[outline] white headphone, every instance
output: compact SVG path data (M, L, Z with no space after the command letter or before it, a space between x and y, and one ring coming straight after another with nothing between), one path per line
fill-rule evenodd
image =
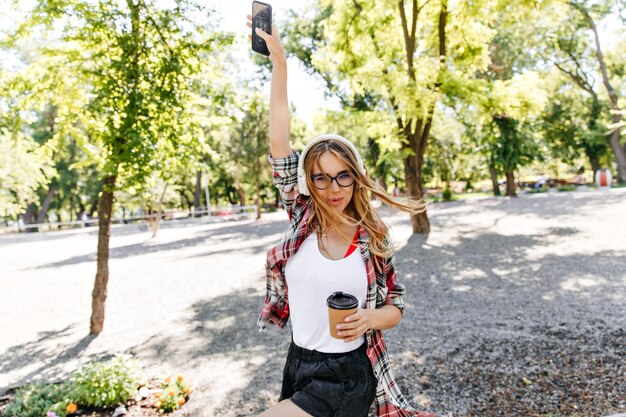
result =
M322 141L338 141L347 145L351 150L356 158L359 170L364 175L366 175L366 170L361 157L358 151L352 142L342 136L331 134L323 134L312 139L305 147L301 153L299 159L297 171L298 181L298 189L301 194L311 195L306 183L306 174L304 170L304 160L309 149L315 144Z

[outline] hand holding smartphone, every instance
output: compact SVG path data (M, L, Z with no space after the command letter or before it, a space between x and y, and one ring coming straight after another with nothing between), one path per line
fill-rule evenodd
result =
M261 37L256 34L256 29L257 27L271 35L272 33L272 9L271 5L258 1L253 1L252 6L252 50L269 57L270 53L265 42Z

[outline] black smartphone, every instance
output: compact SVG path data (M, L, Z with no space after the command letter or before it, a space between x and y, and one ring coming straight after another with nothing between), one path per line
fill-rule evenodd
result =
M261 37L257 35L255 29L258 27L270 35L272 32L272 9L271 5L257 1L253 1L252 6L252 50L263 55L268 56L270 54L265 41Z

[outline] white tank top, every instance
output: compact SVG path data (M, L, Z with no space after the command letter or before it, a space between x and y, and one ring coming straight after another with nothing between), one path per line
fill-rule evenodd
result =
M296 254L289 259L285 266L285 277L288 287L289 308L294 340L295 344L306 349L329 353L349 352L359 347L364 341L364 335L358 339L348 343L330 336L329 329L328 311L326 300L333 292L342 291L353 295L358 299L360 308L364 308L367 291L367 278L365 264L358 248L347 257L339 260L332 260L325 257L319 250L316 233L312 233L301 245Z

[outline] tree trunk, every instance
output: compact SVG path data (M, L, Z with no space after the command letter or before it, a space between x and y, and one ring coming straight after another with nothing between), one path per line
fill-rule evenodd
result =
M91 203L90 207L89 208L88 214L90 217L94 217L93 216L96 211L97 206L99 203L99 199L94 199Z
M623 152L622 155L625 161L626 159L626 143L625 143L623 148ZM626 183L626 182L622 182L622 183ZM619 178L618 181L619 183ZM626 171L625 169L624 171Z
M605 154L605 144L599 145L595 142L590 142L585 140L584 150L589 160L594 177L595 174L601 167L599 159L601 155ZM596 131L602 108L597 95L591 90L592 101L590 117L588 124L588 129L592 134ZM609 141L607 137L607 143Z
M41 208L38 213L36 219L36 223L42 223L47 222L49 206L50 206L53 197L59 186L55 183L50 184L42 203ZM58 110L56 106L50 106L46 114L48 126L50 131L51 136L53 136L55 131L55 119L57 111ZM54 160L54 151L52 157ZM71 211L70 214L71 217Z
M57 186L53 184L54 185L50 185L42 203L42 206L37 216L37 223L42 223L45 221L49 207L51 203L53 196L57 189Z
M36 223L36 206L33 202L27 206L27 208L26 212L23 216L23 220L25 224L32 224ZM27 229L31 231L35 229Z
M240 182L238 180L237 183L235 185L238 195L239 200L239 204L242 206L245 206L246 204L246 196L242 186Z
M196 173L196 180L194 196L194 201L193 206L196 211L200 210L201 202L201 189L202 173L199 169Z
M426 117L412 120L415 124L415 130L411 132L412 122L408 121L404 129L412 154L405 158L405 174L407 181L407 189L409 196L419 199L423 198L422 170L425 153L427 146L436 103L434 100L428 109ZM446 48L447 0L442 0L438 17L439 69L435 86L435 91L439 90L442 84L445 66ZM415 27L419 10L415 7L416 3L414 1L411 36L408 35L407 19L404 15L404 3L400 2L401 15L403 23L409 77L415 81L415 72L412 55L416 48ZM411 216L413 233L430 234L430 226L427 211ZM398 118L399 128L402 124Z
M187 196L187 191L188 190L180 188L182 189L179 191L179 195L180 195L182 200L184 200L190 213L194 207L193 202L190 200L188 194Z
M510 171L506 171L506 195L510 197L515 197L516 195L516 187L514 173Z
M256 198L257 213L256 220L257 220L261 218L261 208L260 187L260 175L256 174L258 175L255 175ZM255 164L258 166L258 160ZM256 172L258 173L259 171L257 168Z
M98 236L97 270L92 297L92 313L90 323L90 334L98 334L102 331L105 317L105 303L107 295L107 287L109 275L109 271L108 267L111 219L116 176L110 176L104 179L104 186L101 195L98 208L99 225Z
M495 168L491 167L490 168L489 170L493 189L493 192L495 196L500 196L501 194L496 171Z
M595 173L601 168L598 155L588 155L592 171L594 176L595 176Z
M621 184L626 183L626 152L619 143L620 129L615 129L609 136L608 141L614 153L615 158L617 165L617 181Z
M612 119L613 123L617 126L621 123L621 112L618 103L618 97L617 93L610 82L606 65L603 55L599 36L597 28L591 16L585 8L580 4L573 2L569 3L580 12L585 18L594 34L594 38L596 47L596 55L602 77L603 83L608 94L611 107L613 112ZM622 184L626 183L626 143L623 148L619 143L620 135L620 128L616 128L610 135L608 139L611 147L614 152L617 164L618 174L618 183Z
M410 147L413 154L408 156L404 159L405 176L408 196L419 200L423 198L423 192L421 184L421 170L419 166L418 157L417 153L420 149L414 135L410 135L409 144L403 145L403 148ZM429 234L430 230L430 224L426 211L411 216L411 220L413 233ZM417 152L415 151L413 144L417 148Z
M416 197L421 200L424 196L423 185L423 177L422 177L424 158L429 137L430 129L432 125L435 103L433 103L430 109L423 129L418 129L421 133L419 136L419 145L417 146L416 159L417 163L416 178L419 193ZM430 234L430 224L426 210L423 212L412 217L413 233Z
M426 234L430 234L430 225L428 217L426 211L411 216L411 221L414 234L415 233Z

